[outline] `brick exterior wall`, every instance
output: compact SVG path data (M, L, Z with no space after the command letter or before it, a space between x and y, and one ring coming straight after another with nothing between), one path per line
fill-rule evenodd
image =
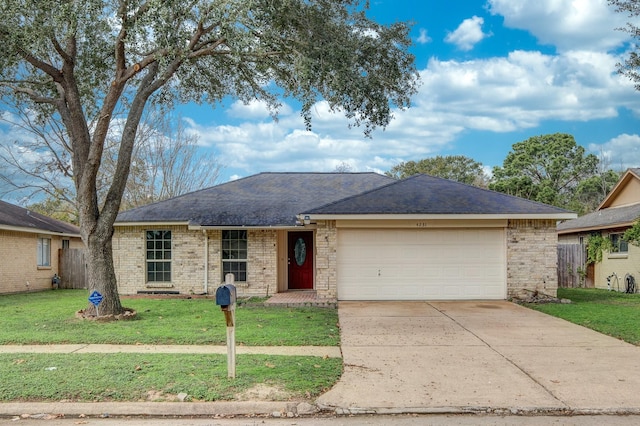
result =
M205 285L204 268L204 235L202 231L189 231L185 225L155 228L139 227L117 227L113 238L114 260L120 294L134 294L140 291L177 291L183 294L203 294ZM555 220L510 220L506 231L507 271L507 297L525 297L536 291L552 296L557 295L557 237ZM247 281L235 283L239 297L272 295L278 291L278 233L287 231L248 229ZM335 300L337 296L337 231L335 221L319 221L315 233L315 289L318 297ZM146 283L146 247L145 232L149 229L172 230L172 283ZM225 280L222 276L221 241L221 230L208 230L206 234L208 241L208 294L215 294L215 290ZM33 253L35 264L35 247Z
M557 296L557 236L555 220L509 220L507 232L507 297L529 297L533 292L537 291L543 294L555 297Z
M52 235L21 232L16 231L0 230L0 278L0 294L14 293L32 291L48 290L52 288L51 281L54 274L59 273L59 259L58 252L62 247L62 239L69 239L71 248L84 248L80 238L71 238ZM37 245L39 237L51 238L50 253L50 266L37 266Z
M319 298L333 299L337 299L337 230L335 225L335 221L318 221L315 240L316 248L316 262L315 267L316 271L315 284L316 293Z
M247 283L238 283L237 288L238 296L254 296L263 297L277 293L278 285L277 279L278 277L277 270L278 258L277 235L277 230L249 230L248 236Z
M205 277L204 273L205 257L205 234L201 231L188 230L187 226L144 227L133 226L131 227L117 227L113 237L114 262L120 294L135 294L141 291L177 291L182 294L203 294L205 290ZM263 296L277 292L277 230L248 230L247 282L236 282L238 297ZM146 283L146 230L171 230L172 240L172 282ZM207 230L206 234L208 241L208 249L207 294L215 294L216 289L224 280L222 269L221 230Z

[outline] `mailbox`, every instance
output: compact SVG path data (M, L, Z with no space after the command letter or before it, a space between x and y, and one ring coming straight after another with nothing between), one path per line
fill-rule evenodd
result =
M217 288L216 293L216 304L221 306L223 310L227 309L231 305L236 304L236 287L231 284L225 284Z

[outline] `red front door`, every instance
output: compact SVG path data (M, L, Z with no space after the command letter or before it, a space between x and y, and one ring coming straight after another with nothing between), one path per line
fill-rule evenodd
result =
M313 232L304 231L298 232L289 232L288 237L288 289L313 289L313 278L314 274L313 263Z

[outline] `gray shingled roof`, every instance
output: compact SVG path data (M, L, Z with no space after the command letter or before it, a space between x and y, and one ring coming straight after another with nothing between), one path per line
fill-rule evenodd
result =
M566 234L577 231L583 231L621 227L626 226L632 223L640 217L640 203L618 207L609 207L600 209L572 220L565 221L557 225L558 232L562 234ZM640 168L629 168L621 177L616 186L620 185L622 181L629 177L629 173L633 174L636 178L640 177ZM607 196L603 204L609 199L616 190L614 188Z
M561 233L568 233L575 230L585 230L594 229L613 228L618 225L622 226L633 222L640 217L640 203L633 205L603 209L595 212L584 215L575 219L563 222L557 226L557 230Z
M303 212L310 214L504 214L548 214L552 215L566 213L572 213L566 210L517 197L472 186L449 180L426 175L415 175L406 179L394 182L383 187L320 207Z
M296 216L301 212L393 182L392 178L374 173L262 173L248 177L120 213L115 223L146 222L187 222L194 225L207 226L288 226L296 224Z
M74 225L48 217L18 206L0 200L0 226L6 226L20 228L25 228L26 230L41 231L51 233L64 234L68 234L80 236L80 231L78 227Z

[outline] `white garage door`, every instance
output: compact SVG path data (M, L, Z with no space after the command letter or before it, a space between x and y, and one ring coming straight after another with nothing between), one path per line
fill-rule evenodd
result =
M338 299L343 300L447 300L502 299L506 297L505 235L503 229L487 228L477 229L338 229L338 263Z

